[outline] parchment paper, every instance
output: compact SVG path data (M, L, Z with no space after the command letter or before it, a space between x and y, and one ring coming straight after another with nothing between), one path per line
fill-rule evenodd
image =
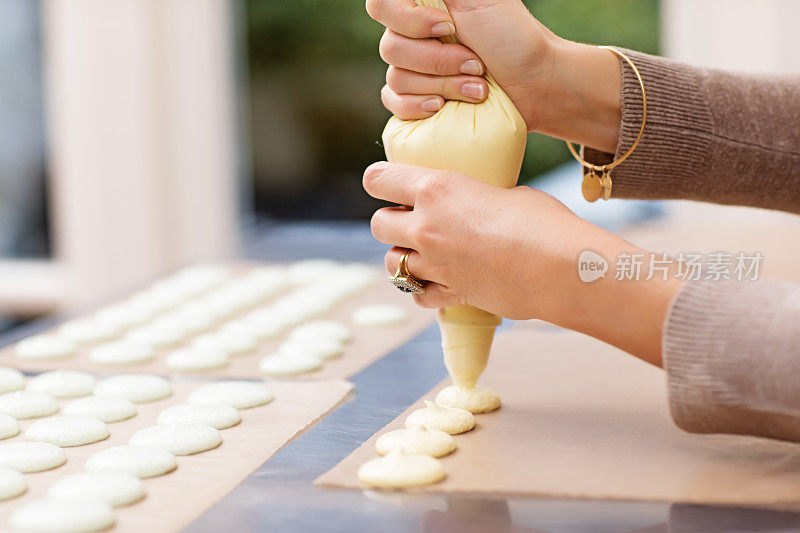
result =
M423 309L415 305L413 299L399 291L383 279L386 274L380 270L379 278L362 292L347 299L328 314L317 317L317 319L332 319L350 325L354 338L347 343L344 355L335 359L326 361L322 369L294 377L288 377L280 379L297 379L348 378L417 335L435 321L435 313L431 310ZM68 358L44 361L21 359L14 354L14 344L0 350L0 365L11 366L24 371L43 371L57 369L72 369L93 372L119 373L128 372L140 372L164 375L190 375L211 377L251 379L267 377L258 370L259 361L265 356L275 353L279 344L286 339L286 332L275 339L262 341L256 351L231 357L229 364L224 368L202 371L177 371L166 366L163 361L170 352L189 345L192 339L207 332L201 332L172 347L157 350L155 360L143 364L123 365L103 365L91 361L88 356L89 351L96 343L80 349L77 355ZM353 310L365 304L393 304L401 306L407 310L409 318L402 324L380 327L365 327L352 324L351 317ZM251 311L247 310L228 320L233 320ZM250 267L239 265L233 265L243 271Z
M436 492L488 493L585 498L666 501L717 504L764 504L800 501L800 445L743 436L693 435L681 431L670 421L664 372L599 341L572 332L548 333L526 329L514 329L498 334L489 366L480 383L496 389L504 400L501 410L479 416L477 429L455 437L458 448L454 454L441 459L448 476L443 482L420 490ZM356 477L358 466L376 456L373 443L382 432L401 428L408 413L423 406L421 400L316 482L320 485L363 489ZM444 382L423 397L432 400Z
M112 532L175 532L185 527L221 499L276 452L340 403L353 387L343 380L319 380L308 382L277 382L268 384L275 395L275 400L267 405L241 411L243 421L238 425L221 431L223 442L218 448L198 454L178 457L178 468L169 474L143 480L147 493L146 498L132 505L116 509L116 524ZM20 497L0 503L0 529L7 524L8 518L15 508L26 502L43 497L52 482L65 475L84 471L84 463L90 455L113 446L126 444L135 431L156 423L156 417L165 408L184 402L189 393L205 382L173 382L174 394L165 400L137 405L140 413L130 420L109 424L111 435L107 440L85 446L66 448L67 464L46 472L24 474L29 486L28 492ZM20 435L0 442L24 441L24 436ZM23 432L33 421L21 421Z

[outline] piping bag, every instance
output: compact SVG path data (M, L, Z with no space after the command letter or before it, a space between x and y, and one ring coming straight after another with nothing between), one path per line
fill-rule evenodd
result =
M388 161L457 172L493 185L508 188L516 186L526 145L527 127L522 117L510 99L487 72L488 96L483 102L475 104L458 101L448 101L434 116L419 120L402 120L395 116L391 117L384 130L382 138ZM469 388L474 386L487 364L495 329L502 322L500 317L471 306L450 306L438 310L437 319L441 332L445 365L455 385ZM415 0L417 4L448 11L443 0ZM444 44L460 43L456 33L440 39Z

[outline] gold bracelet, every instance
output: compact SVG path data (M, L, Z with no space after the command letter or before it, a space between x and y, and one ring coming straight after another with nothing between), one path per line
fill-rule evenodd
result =
M607 46L600 46L599 48L609 50L625 61L631 68L635 74L640 85L642 98L642 121L638 136L626 153L610 163L603 165L595 165L586 161L581 157L584 151L582 146L580 156L570 141L566 141L571 154L579 163L589 171L584 175L581 188L584 198L589 202L593 202L600 198L607 201L611 196L612 182L610 175L610 170L619 165L630 156L637 147L642 137L645 128L647 112L646 96L644 84L641 76L635 65L625 54L614 48Z

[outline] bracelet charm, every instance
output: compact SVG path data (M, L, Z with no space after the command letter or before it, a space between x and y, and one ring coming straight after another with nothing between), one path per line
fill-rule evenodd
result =
M582 194L585 200L589 202L594 202L602 196L602 187L601 180L597 175L593 170L584 175L581 187Z
M608 200L611 194L612 182L609 171L601 171L599 175L595 170L591 170L590 172L584 175L581 187L582 194L585 200L589 202L594 202L599 199Z

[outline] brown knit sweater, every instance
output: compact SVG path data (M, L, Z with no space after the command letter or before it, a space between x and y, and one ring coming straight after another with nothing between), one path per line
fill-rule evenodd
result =
M612 173L614 198L684 199L767 208L800 213L800 76L746 75L691 67L673 61L625 50L643 76L648 104L647 126L638 149ZM685 283L673 301L665 321L662 353L667 374L672 415L677 425L691 432L747 434L800 441L800 286L775 282L692 281ZM633 142L641 124L641 97L639 84L630 68L622 61L622 119L616 157L624 153ZM608 162L616 156L586 149L586 158L597 163Z

